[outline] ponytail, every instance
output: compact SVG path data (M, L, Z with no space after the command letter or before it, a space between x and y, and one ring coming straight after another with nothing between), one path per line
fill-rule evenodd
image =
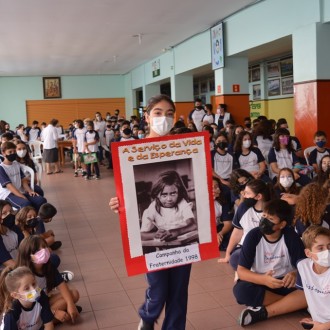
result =
M259 194L263 195L262 196L262 200L265 202L269 201L273 198L274 194L273 187L272 183L266 183L260 179L255 179L250 181L249 181L246 186L250 188L256 195Z

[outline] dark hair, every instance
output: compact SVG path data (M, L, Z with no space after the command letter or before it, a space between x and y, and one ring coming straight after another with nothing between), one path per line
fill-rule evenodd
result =
M158 103L162 101L166 101L166 102L170 103L170 104L172 108L174 112L175 110L175 105L171 98L167 95L163 94L160 94L153 97L152 97L148 100L148 104L146 108L146 112L147 111L149 115L150 113L150 112L154 106Z
M57 210L56 207L49 203L45 203L43 204L42 204L39 210L38 215L41 219L48 219L52 218L57 214Z
M329 154L325 154L321 159L318 165L318 169L317 174L315 181L320 185L323 185L330 177L330 168L329 168L325 171L323 171L322 167L322 163L325 158L330 158L330 156Z
M5 138L9 141L13 139L13 134L9 132L5 132L7 133L3 133L1 136L1 138Z
M169 186L173 185L177 187L178 191L178 196L176 206L176 210L177 208L177 204L181 202L182 198L189 202L188 194L183 182L181 178L177 172L175 171L167 171L162 173L161 173L157 181L154 185L151 192L151 198L153 198L156 202L156 210L161 216L161 206L162 206L159 200L158 195L163 191L165 186Z
M260 122L266 120L267 120L269 119L265 116L263 115L261 115L257 117L260 121Z
M243 139L247 134L250 137L251 143L250 147L247 149L251 150L253 147L253 138L251 133L243 130L237 135L234 147L234 152L240 152L242 151Z
M297 195L300 191L300 189L297 185L294 179L294 173L292 170L292 169L286 167L281 169L280 169L277 177L277 181L275 185L274 186L275 189L279 189L282 192L286 192L286 191L282 185L280 183L280 179L281 173L284 171L289 171L293 179L294 180L292 185L289 189L288 193Z
M12 149L16 149L16 145L12 142L8 141L1 144L1 152L3 153L8 150Z
M10 205L12 209L11 203L5 200L0 200L0 220L2 217L2 212L3 208L7 205ZM7 232L7 227L3 224L0 222L0 235L5 235Z
M50 123L52 126L56 126L58 123L59 122L58 119L52 119L50 122Z
M206 107L209 111L210 109L211 114L213 109L213 108L212 104L205 104L205 109Z
M34 120L32 123L32 125L38 125L40 123L38 121Z
M169 135L185 134L188 133L192 133L192 130L186 127L174 128L174 127L170 130Z
M195 98L195 102L202 102L201 98Z
M195 124L192 122L191 122L187 125L191 125L193 128L194 129L190 131L194 132L197 132L197 128Z
M94 122L92 121L87 121L86 123L86 127L89 126L91 126L94 130Z
M235 195L239 195L241 191L240 188L238 181L239 178L244 177L248 179L249 180L253 180L254 178L250 173L243 169L237 169L233 170L230 176L229 184L231 189Z
M286 221L288 225L291 225L291 222L293 210L291 206L285 201L281 199L274 199L264 204L263 211L264 212L270 215L274 215L278 217L282 221Z
M36 172L35 169L35 165L33 161L30 156L30 149L29 145L25 143L22 141L18 141L16 145L16 149L19 144L21 144L25 146L27 151L26 155L22 158L21 158L18 156L16 156L24 161L23 162L22 164L24 164L30 167Z
M263 197L263 201L270 201L274 194L273 189L273 187L271 183L266 183L260 179L255 179L250 181L249 181L246 186L249 187L257 196L257 194L261 194Z
M246 117L245 116L244 121L251 121L251 118L250 117Z
M36 272L34 264L32 261L31 256L40 250L40 248L49 248L46 242L43 238L38 235L31 235L24 238L21 242L18 248L17 266L26 266L35 274ZM50 258L47 263L42 265L42 274L38 274L45 276L47 285L47 291L50 292L54 288L55 284L55 268L52 263Z
M222 131L220 131L217 136L215 140L215 141L220 137L225 137L228 143L228 136L226 132Z
M264 138L262 139L267 139L271 141L273 141L273 139L272 135L274 132L272 125L272 122L269 120L264 120L260 122L260 123L256 128L253 133L254 137L261 136Z
M179 120L177 121L176 121L173 127L174 128L181 128L186 127L185 123L183 121Z
M313 138L318 137L325 136L323 137L327 138L327 135L325 131L319 130L315 132L314 136L315 137Z
M217 182L218 185L220 189L220 193L219 198L218 196L215 200L219 202L222 206L225 202L226 204L226 199L224 194L222 193L223 191L223 186L220 179L218 177L214 176L212 176L212 180Z
M80 119L78 119L75 121L78 126L79 129L82 129L84 126L84 122Z
M285 118L282 118L278 119L278 120L276 124L276 127L277 129L280 128L281 125L286 124L287 124L287 120Z
M219 104L220 108L223 108L226 112L227 108L227 105L225 104L221 104L223 103Z
M273 147L274 147L276 151L280 151L281 148L280 147L279 136L281 135L285 135L289 137L289 141L287 147L288 152L290 153L294 152L294 150L291 139L290 134L290 133L287 129L283 128L280 128L275 131L275 132L273 140Z

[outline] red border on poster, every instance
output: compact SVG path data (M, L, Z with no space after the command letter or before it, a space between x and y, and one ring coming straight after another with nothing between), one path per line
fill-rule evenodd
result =
M129 276L150 272L148 271L146 264L145 256L131 257L128 232L128 226L126 212L126 208L124 196L124 190L122 178L122 171L120 162L119 151L122 146L140 146L144 144L157 143L161 143L162 141L177 140L182 140L198 138L202 138L204 147L206 166L207 187L209 196L208 201L210 208L210 219L211 241L206 243L199 243L200 260L204 260L219 257L219 253L217 239L216 235L215 214L212 187L212 174L211 157L209 139L209 132L199 132L197 133L191 133L176 135L169 135L164 137L143 139L141 140L133 140L122 142L118 142L112 143L111 147L113 163L114 177L117 196L119 200L119 213L122 241L126 267L127 272ZM157 161L151 160L150 163L157 163Z

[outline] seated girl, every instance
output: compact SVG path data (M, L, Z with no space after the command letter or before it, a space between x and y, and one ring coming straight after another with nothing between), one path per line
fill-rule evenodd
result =
M217 177L213 177L213 183L212 185L214 201L216 222L217 230L217 235L219 247L220 250L225 251L227 247L232 229L232 225L233 211L232 213L230 202L226 200L225 195L223 194L221 182Z
M24 329L35 330L39 329L48 330L53 330L54 326L52 321L54 317L49 305L49 301L47 295L38 287L35 276L32 273L28 267L19 267L15 269L8 267L2 272L0 279L0 314L4 313L1 329L6 330L13 330Z
M176 239L180 235L182 235L197 229L197 224L189 202L188 195L185 187L179 174L175 171L167 171L160 174L158 181L154 185L151 192L151 197L153 200L149 206L144 212L142 217L141 234L142 240L151 240L156 239L162 241L167 241Z
M294 174L294 178L296 182L303 186L307 184L311 181L306 175L298 173L302 170L298 166L300 165L299 160L295 153L291 140L289 131L284 128L280 128L275 132L274 139L273 148L269 152L268 160L270 168L270 177L274 182L279 173L280 169L285 167L293 170Z
M253 146L251 133L244 131L238 134L234 148L234 154L235 162L237 167L245 170L251 174L255 179L261 179L266 182L270 181L269 177L265 173L266 169L266 165L265 160L260 150Z
M16 258L18 253L18 247L20 243L24 237L21 231L15 224L15 216L13 213L12 206L8 201L0 200L0 212L1 216L0 225L0 270L7 266L14 267Z
M44 239L37 235L32 235L23 239L19 247L17 262L17 266L28 266L34 275L35 275L38 286L48 294L50 306L55 318L55 322L60 323L72 321L74 323L82 309L81 307L75 305L79 298L79 292L75 289L70 289L63 279L60 273L50 260L50 253L47 244Z
M38 181L37 169L33 161L30 156L29 152L28 147L24 142L20 141L16 144L17 158L17 162L24 165L31 167L35 174L34 179L34 191L36 191L40 196L44 196L44 193L40 186L37 185ZM24 173L26 176L27 177L27 173Z
M300 191L300 187L298 187L294 179L294 172L289 168L282 168L279 172L279 174L277 178L277 181L274 187L275 195L278 198L280 198L287 201L290 205L294 205L296 202L296 200Z

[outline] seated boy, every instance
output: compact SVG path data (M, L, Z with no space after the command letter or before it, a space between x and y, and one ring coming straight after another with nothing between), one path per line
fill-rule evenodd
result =
M243 310L239 318L240 325L243 326L267 319L269 317L286 313L301 309L307 304L303 296L296 296L295 290L296 276L296 263L305 257L303 243L292 227L289 228L292 211L291 206L286 202L278 198L267 203L264 207L263 216L260 222L259 228L252 229L247 235L244 241L240 254L237 272L239 278L233 289L233 291L238 303L251 306ZM290 303L292 299L295 303Z
M303 290L306 298L311 318L306 318L301 321L305 329L309 325L309 329L319 330L324 329L330 329L330 313L329 309L330 301L330 278L329 274L330 262L330 230L320 226L310 226L303 234L302 238L305 246L305 253L308 258L297 263L298 272L296 288Z
M327 142L327 137L325 132L323 131L317 131L314 135L314 142L316 146L314 150L310 152L308 159L309 164L313 166L316 173L318 170L318 165L320 162L323 156L330 154L330 149L326 148L325 146Z
M1 152L4 158L4 159L0 165L0 199L6 200L10 202L12 206L19 209L31 205L38 211L41 205L47 202L45 198L39 195L34 191L33 191L29 185L29 181L24 175L21 169L20 165L16 160L17 156L16 149L16 145L11 142L5 142L1 144Z
M50 230L46 231L44 223L48 223L52 221L53 217L57 214L57 210L52 204L48 203L44 203L40 208L38 213L38 217L39 219L38 224L36 228L36 233L40 235L40 236L44 238L48 245L53 251L58 249L62 246L62 242L59 241L55 241L55 235L53 231L54 230Z

